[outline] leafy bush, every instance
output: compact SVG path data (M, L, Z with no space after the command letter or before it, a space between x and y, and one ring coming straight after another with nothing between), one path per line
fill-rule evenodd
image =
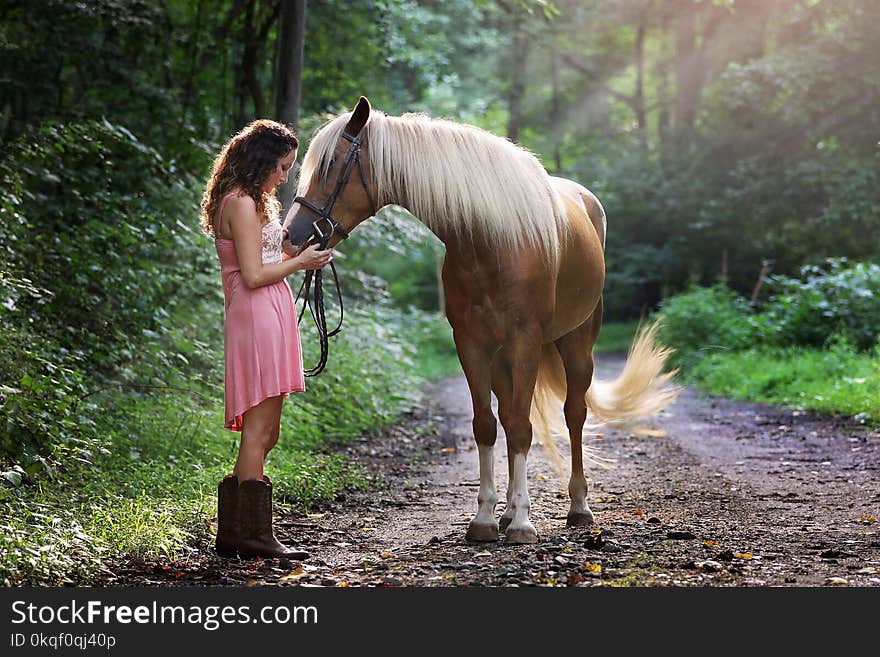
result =
M50 123L28 133L6 148L0 161L0 225L3 231L2 272L30 283L32 290L6 303L2 323L38 327L39 334L81 358L84 366L106 377L132 358L144 336L157 329L167 316L166 299L175 295L197 254L191 234L198 202L190 179L166 166L159 153L143 144L124 127L103 122L63 125Z
M838 336L843 336L861 350L871 349L877 344L880 327L880 265L866 262L851 263L841 258L828 260L822 266L811 265L801 268L801 279L779 276L770 278L771 289L776 290L762 314L754 318L764 340L770 344L824 347Z
M687 368L694 365L713 350L724 350L735 351L749 346L756 332L749 318L748 303L732 291L722 286L706 288L693 287L687 292L667 299L661 305L660 313L663 323L660 330L660 340L666 345L675 349L672 359L675 365Z
M876 426L880 420L876 402L880 393L880 369L878 365L879 352L859 352L843 341L837 341L824 349L762 346L733 353L714 353L705 358L688 373L691 380L713 393L737 399L785 404L799 409L846 415Z
M0 335L0 415L0 457L5 456L17 463L24 463L24 473L35 474L45 469L47 474L54 475L56 466L62 461L86 464L96 446L94 424L90 415L92 411L87 404L78 404L85 391L85 378L78 369L79 360L51 342L14 327L7 327Z

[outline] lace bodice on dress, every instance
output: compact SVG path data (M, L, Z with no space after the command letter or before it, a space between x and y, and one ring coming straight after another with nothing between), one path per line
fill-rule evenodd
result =
M282 262L282 251L281 246L283 233L283 229L278 219L267 223L262 229L262 236L261 240L262 246L262 264L276 264Z

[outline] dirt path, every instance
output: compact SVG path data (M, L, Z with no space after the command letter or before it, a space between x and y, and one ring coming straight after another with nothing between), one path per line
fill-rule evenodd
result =
M467 523L475 509L479 468L470 426L470 400L463 377L445 380L433 390L432 402L409 421L382 436L345 448L351 457L386 480L383 491L349 496L319 514L279 520L281 540L308 547L314 556L303 564L265 560L247 562L218 560L205 548L190 559L169 564L118 564L115 584L388 586L633 585L763 586L880 585L880 493L880 435L843 420L757 405L702 398L689 388L668 412L633 431L610 431L588 443L604 458L614 460L610 468L590 468L589 502L598 520L594 529L567 529L567 480L559 478L539 447L534 447L528 466L533 519L541 540L534 546L468 543L463 539ZM495 462L501 513L507 480L506 451L501 433ZM614 356L598 360L597 376L611 378L623 360ZM557 441L567 463L567 445Z

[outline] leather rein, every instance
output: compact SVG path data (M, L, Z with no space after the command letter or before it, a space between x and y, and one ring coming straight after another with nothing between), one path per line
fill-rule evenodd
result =
M368 186L361 162L361 149L365 134L364 128L356 136L343 131L342 137L351 143L334 189L322 207L304 197L298 196L293 200L317 215L318 219L312 222L313 233L311 238L307 240L303 248L317 242L321 250L325 250L334 233L340 235L342 240L348 238L350 234L332 216L333 207L349 180L356 165L365 192L372 205L374 215L377 210ZM306 377L317 376L323 371L327 363L329 351L329 338L338 334L341 330L344 317L342 294L335 265L331 260L330 265L332 271L340 312L338 324L333 330L328 330L326 322L323 285L323 269L307 271L295 301L305 292L305 300L297 322L301 322L307 305L318 333L321 352L318 364L304 371ZM309 292L314 282L314 308Z

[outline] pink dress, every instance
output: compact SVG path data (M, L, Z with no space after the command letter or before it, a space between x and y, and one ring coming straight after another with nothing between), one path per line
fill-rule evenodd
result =
M242 414L267 398L278 396L288 397L291 392L304 392L305 386L300 338L293 295L286 279L250 290L243 280L233 241L217 237L215 244L220 263L225 302L224 343L225 363L225 416L224 427L233 431L242 431ZM282 262L282 226L276 219L262 227L262 263L269 264ZM226 194L217 213L219 219L228 198L233 194Z

